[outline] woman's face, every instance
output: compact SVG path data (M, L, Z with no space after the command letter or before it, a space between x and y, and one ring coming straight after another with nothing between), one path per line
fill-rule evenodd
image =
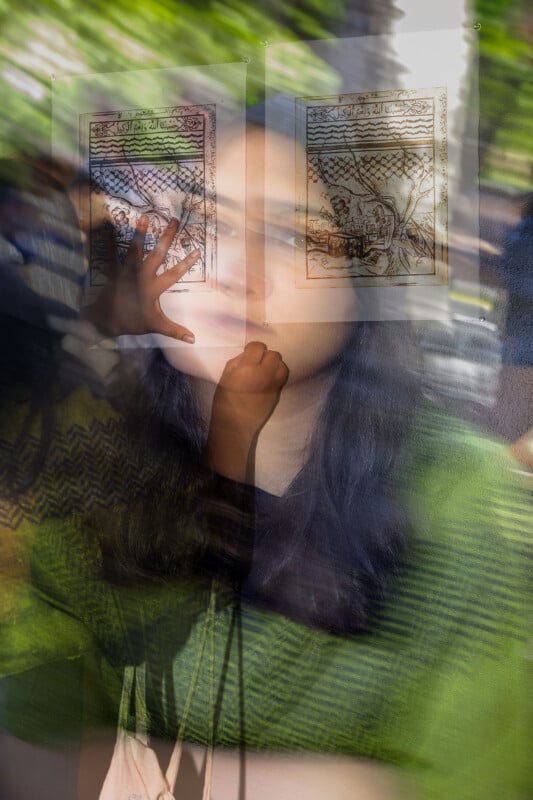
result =
M228 359L238 354L248 341L261 341L270 349L280 352L290 371L289 382L301 381L317 373L342 347L351 329L351 322L290 322L265 324L265 303L278 293L286 293L288 282L294 283L294 250L305 246L305 230L295 230L294 214L295 198L294 142L279 134L269 132L269 149L276 154L269 162L268 175L264 173L265 132L258 127L244 138L235 138L227 143L219 154L217 169L217 230L219 269L226 277L217 287L220 301L209 319L201 319L203 311L198 316L198 322L211 324L223 334L238 335L242 330L242 342L234 347L169 346L169 339L160 342L168 361L181 371L217 382ZM338 320L353 320L356 299L354 291L346 290L336 308ZM178 305L187 300L184 296L173 298L173 293L168 293L161 300L165 313L175 321L184 322L178 318ZM308 202L333 212L319 180L312 184ZM246 152L246 197L236 176L241 173ZM194 332L194 319L186 321ZM268 265L264 253L268 252Z

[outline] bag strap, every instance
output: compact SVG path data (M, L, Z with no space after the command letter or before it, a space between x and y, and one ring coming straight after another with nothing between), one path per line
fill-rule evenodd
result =
M135 672L136 668L133 666L126 666L124 670L121 697L119 708L118 723L118 729L124 731L129 729L129 716L132 692L135 676Z
M210 662L210 695L209 700L211 711L209 727L203 796L203 800L208 800L211 791L213 751L214 717L215 710L214 695L215 667L214 663L215 651L215 638L216 600L215 581L211 585L209 605L200 637L200 642L181 721L179 727L175 744L165 776L171 792L174 791L180 765L183 747L183 738L200 672L201 665L209 633L211 635Z
M165 777L169 790L168 796L172 798L179 770L183 748L183 738L200 672L208 637L210 635L209 694L210 713L203 793L202 800L209 800L211 790L214 753L215 691L215 643L216 601L215 583L211 582L210 601L200 636L200 641L182 717L173 749L166 772ZM148 746L146 692L146 662L139 666L125 666L119 712L119 729L125 731L129 729L130 708L133 690L135 701L135 736L143 744Z
M215 634L216 612L216 598L212 593L209 610L211 635L210 640L210 667L209 671L210 675L209 688L209 704L211 711L209 719L209 724L207 748L205 767L204 784L202 800L209 800L211 792L214 754L215 714L216 714L215 681L215 655L216 649Z
M136 738L140 740L144 745L148 745L147 722L146 691L146 662L135 668L135 712Z

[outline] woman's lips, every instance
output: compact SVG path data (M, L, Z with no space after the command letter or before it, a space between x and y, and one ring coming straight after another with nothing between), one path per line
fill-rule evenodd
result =
M235 337L237 336L241 337L252 335L264 334L264 326L248 318L230 314L218 313L202 320L203 324L207 325L211 331L223 335Z

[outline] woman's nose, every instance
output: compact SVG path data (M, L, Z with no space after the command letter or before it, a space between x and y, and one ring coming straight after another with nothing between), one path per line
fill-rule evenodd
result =
M246 265L247 287L247 298L254 300L263 300L267 293L265 261L265 237L262 227L248 226L246 232Z
M264 235L255 229L247 228L246 232L245 247L241 249L242 255L236 257L245 257L245 269L241 269L241 264L235 263L231 275L226 275L218 284L218 288L223 294L235 296L245 294L248 300L261 300L266 296L267 286L265 279L264 246Z
M246 280L233 279L233 278L218 282L218 290L224 294L233 296L245 294L248 299L262 299L265 295L265 282L263 274L259 274L256 270L247 269L247 275Z

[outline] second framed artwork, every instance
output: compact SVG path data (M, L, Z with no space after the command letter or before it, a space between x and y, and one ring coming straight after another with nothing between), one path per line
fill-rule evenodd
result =
M454 269L453 256L454 231L473 242L478 240L477 190L475 184L477 153L472 135L465 149L465 121L468 112L471 130L474 110L465 92L470 41L463 27L307 44L336 68L337 85L319 95L296 94L279 102L274 85L276 64L284 61L282 45L273 46L267 54L267 83L271 98L267 103L266 184L279 154L279 133L294 137L292 166L294 250L291 270L286 272L284 293L266 297L265 317L268 322L328 322L358 319L447 319L449 315L449 288ZM468 197L463 193L461 176L465 168L474 176ZM265 257L267 284L269 269L275 269L275 258ZM358 302L350 304L344 294L356 291ZM470 264L474 281L478 264ZM353 316L347 317L345 309L353 308Z
M425 89L367 92L316 98L299 98L295 101L296 141L301 144L296 150L296 228L304 234L305 246L299 251L295 266L295 283L298 288L377 286L431 284L447 284L448 176L447 141L447 87ZM309 201L316 183L322 187L323 204L313 208Z

